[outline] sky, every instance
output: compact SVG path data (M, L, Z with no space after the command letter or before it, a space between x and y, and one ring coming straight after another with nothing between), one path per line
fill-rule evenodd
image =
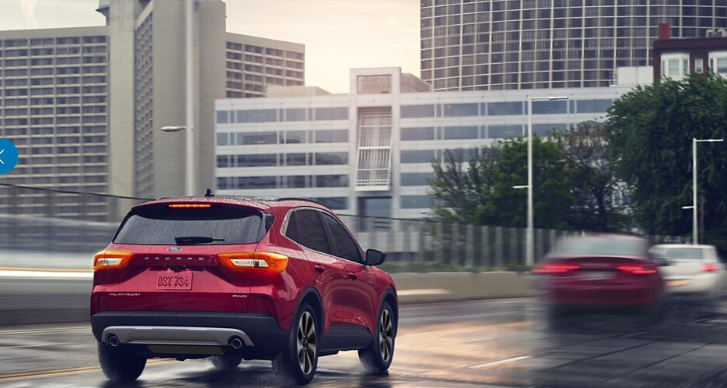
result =
M376 67L401 67L403 72L420 76L419 49L419 0L227 0L227 31L242 34L304 44L306 53L306 85L320 87L332 93L349 93L349 70L353 68ZM89 26L105 25L105 18L95 11L99 0L0 0L0 30Z

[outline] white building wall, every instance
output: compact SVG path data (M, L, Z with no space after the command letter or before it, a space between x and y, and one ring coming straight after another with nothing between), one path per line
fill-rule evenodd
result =
M374 196L391 197L391 216L397 218L421 218L429 212L429 207L408 207L409 200L426 198L430 187L426 182L416 185L408 185L412 178L411 173L433 174L430 160L413 163L402 161L402 152L432 150L432 156L441 156L442 151L448 149L469 149L492 145L506 137L526 135L527 118L526 110L528 94L540 97L555 94L568 97L570 101L561 101L562 113L538 114L546 106L533 102L533 128L537 134L553 127L559 128L589 120L602 120L612 100L629 91L631 87L619 87L533 91L512 90L495 92L487 91L402 93L395 92L382 94L356 94L356 77L361 74L392 73L392 80L400 80L398 68L352 70L351 94L302 97L216 100L217 113L227 111L276 110L276 121L252 123L219 123L215 126L218 137L226 133L244 134L274 132L281 139L273 144L247 145L216 145L216 156L275 154L280 155L274 166L256 167L216 167L217 194L316 198L347 197L347 206L333 209L340 214L360 214L358 198ZM392 172L390 188L385 191L362 191L355 188L357 145L357 116L359 108L392 107ZM325 165L287 166L283 158L290 153L348 152L348 163L343 165ZM347 187L324 187L287 188L283 182L286 176L348 175ZM285 110L303 108L310 114L317 108L331 108L336 107L347 108L348 119L328 120L284 121ZM235 177L268 177L276 179L276 187L256 188L220 187L219 182ZM310 136L321 131L347 129L348 137L346 142L327 143L311 142ZM431 117L402 117L402 106L429 105L436 106ZM287 131L308 131L308 142L300 144L286 144L282 139ZM432 128L431 135L420 140L402 140L402 128L409 138L412 132L408 128ZM519 104L522 113L506 115L487 114L499 107L501 103ZM476 109L477 115L448 116L449 108L463 107L460 103ZM503 126L517 129L500 136ZM469 127L463 131L451 127Z

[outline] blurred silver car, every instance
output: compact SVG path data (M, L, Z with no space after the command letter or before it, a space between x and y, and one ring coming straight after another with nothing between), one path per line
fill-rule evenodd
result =
M700 302L714 303L720 296L724 286L725 267L721 261L714 246L706 245L661 244L652 246L649 251L656 260L665 260L668 264L658 267L666 283L668 293L675 297L687 297Z

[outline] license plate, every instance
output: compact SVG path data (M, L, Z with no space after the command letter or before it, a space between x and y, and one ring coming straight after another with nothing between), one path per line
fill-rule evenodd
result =
M163 290L191 290L192 286L193 272L160 272L158 276L156 284L156 289Z
M608 280L612 278L612 273L607 271L588 271L583 273L581 277L585 280L593 281Z
M678 287L683 286L688 284L688 281L683 279L675 279L673 280L667 280L666 285L669 287Z

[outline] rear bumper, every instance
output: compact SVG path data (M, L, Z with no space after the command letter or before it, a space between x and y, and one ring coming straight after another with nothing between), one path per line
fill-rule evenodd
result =
M99 312L92 316L92 330L95 337L100 343L108 343L111 336L117 337L112 340L120 346L131 347L143 352L148 352L152 356L164 357L183 356L187 354L207 355L237 353L247 358L270 358L281 351L288 338L288 332L280 329L274 316L260 314L236 313L209 313L130 311ZM243 345L239 350L229 345L234 338L240 339ZM163 349L161 356L159 349Z

